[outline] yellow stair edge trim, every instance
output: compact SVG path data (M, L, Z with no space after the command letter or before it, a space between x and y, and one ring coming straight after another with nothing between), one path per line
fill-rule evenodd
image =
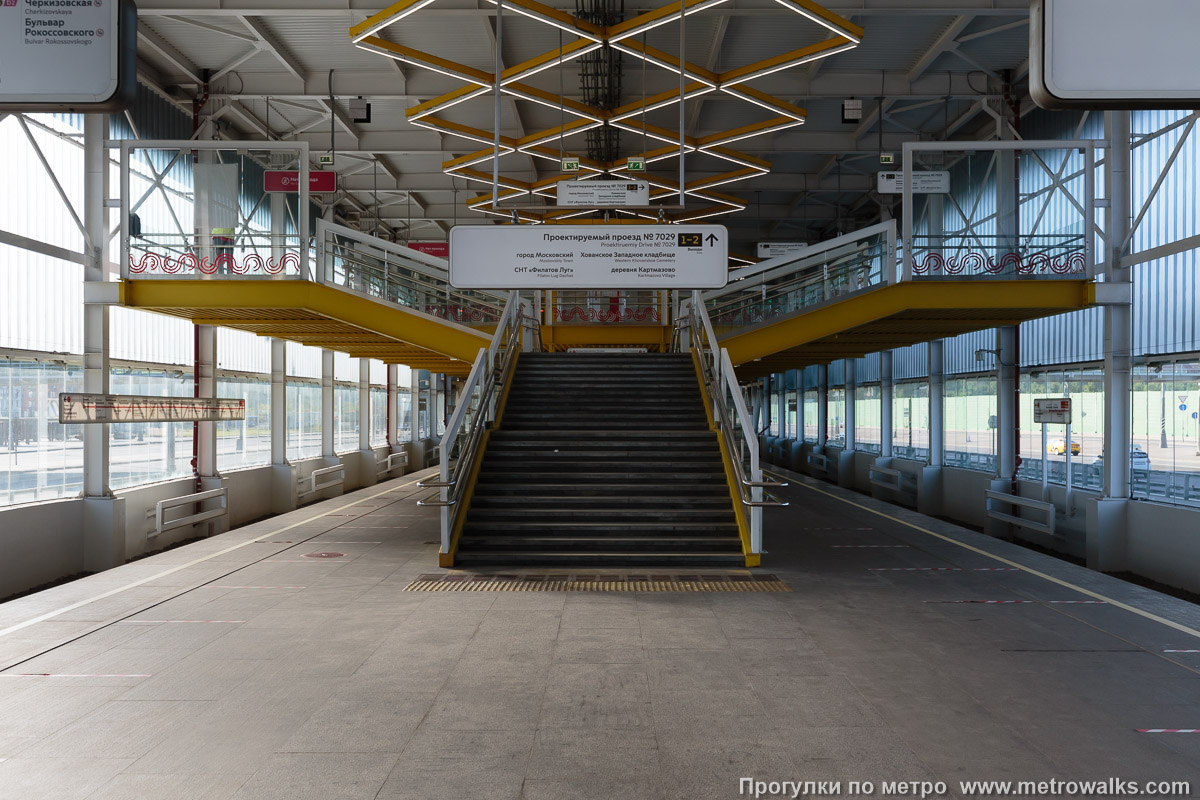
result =
M738 526L746 567L756 566L760 564L761 556L751 552L749 519L746 507L742 504L740 494L736 488L737 484L736 474L723 437L717 429L711 408L704 393L703 373L697 352L694 348L691 353L698 382L704 402L703 403L710 430L716 432L724 469Z

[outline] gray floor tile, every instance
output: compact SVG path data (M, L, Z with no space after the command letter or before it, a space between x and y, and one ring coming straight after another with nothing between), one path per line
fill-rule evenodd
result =
M396 754L370 753L281 753L270 756L262 767L232 796L237 800L372 800L377 797L396 760Z
M24 758L16 757L0 762L0 800L83 800L131 763L128 759L109 758L102 759L80 758Z
M328 699L279 749L285 752L349 753L386 753L399 754L410 739L432 704L435 695L431 693L361 692L351 689L345 689Z

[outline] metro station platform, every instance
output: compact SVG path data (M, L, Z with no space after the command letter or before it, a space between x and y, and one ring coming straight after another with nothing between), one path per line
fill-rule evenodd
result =
M763 568L662 576L653 570L613 571L624 578L649 576L648 588L670 588L669 580L711 581L726 590L774 574L788 591L587 591L578 579L617 578L606 571L558 575L560 591L405 590L415 581L437 573L437 513L417 505L419 472L0 605L0 796L3 800L301 798L546 798L736 798L741 780L841 782L840 796L852 797L848 781L899 781L945 781L948 797L962 797L959 780L1138 780L1200 782L1200 734L1142 732L1200 728L1200 607L933 519L790 473L789 508L773 509ZM517 577L547 577L549 570L523 569ZM473 573L442 571L469 582Z

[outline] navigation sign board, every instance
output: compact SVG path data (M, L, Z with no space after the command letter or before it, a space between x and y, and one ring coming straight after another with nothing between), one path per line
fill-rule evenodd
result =
M912 176L913 194L927 194L948 193L950 189L950 175L948 171L913 171ZM903 172L880 171L877 175L877 191L882 194L901 194L903 190Z
M118 111L130 106L136 97L137 47L137 12L133 2L118 0L0 0L0 111Z
M299 172L294 170L269 170L264 172L264 192L299 192ZM331 193L336 191L336 172L310 170L309 175L309 193Z
M615 207L619 208L649 205L649 184L644 181L625 181L567 180L557 182L557 205L562 206L589 207Z
M451 285L457 288L512 289L607 288L688 289L720 288L726 284L728 267L728 231L720 225L544 225L484 226L468 225L451 228L449 275Z
M59 393L59 420L60 424L150 422L196 422L240 420L245 418L245 401L240 399L198 398L72 393Z
M1070 398L1034 398L1034 423L1063 424L1071 424L1071 402Z
M757 256L761 259L768 259L791 254L807 247L807 244L802 242L759 242L757 245Z

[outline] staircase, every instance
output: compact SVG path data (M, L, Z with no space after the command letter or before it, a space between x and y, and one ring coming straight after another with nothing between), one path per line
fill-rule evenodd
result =
M455 565L636 566L640 565L745 566L741 541L716 434L709 430L691 356L670 354L523 353L518 363L500 428L491 432L455 558Z

